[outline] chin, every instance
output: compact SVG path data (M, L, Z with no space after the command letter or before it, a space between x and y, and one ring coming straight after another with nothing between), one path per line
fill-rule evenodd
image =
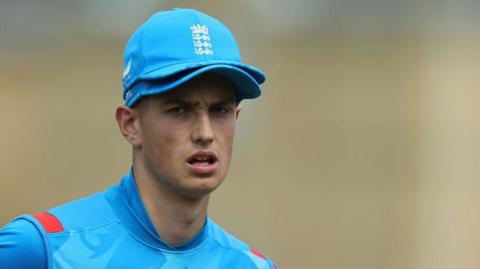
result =
M205 197L215 190L215 188L188 188L190 189L186 189L182 190L181 195L182 196L186 198L195 199L200 199Z
M217 189L220 184L222 183L223 179L219 180L221 179L214 177L204 177L198 178L198 177L194 179L191 180L195 182L193 182L184 188L183 189L182 193L186 196L192 198L202 198L208 195L216 189Z

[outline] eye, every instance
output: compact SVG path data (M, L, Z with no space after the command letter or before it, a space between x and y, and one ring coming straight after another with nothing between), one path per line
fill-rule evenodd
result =
M182 106L174 106L176 107L169 108L167 111L167 113L172 114L181 114L187 112L187 108Z
M210 108L210 112L216 114L226 114L230 112L231 110L231 108L227 106L214 106Z

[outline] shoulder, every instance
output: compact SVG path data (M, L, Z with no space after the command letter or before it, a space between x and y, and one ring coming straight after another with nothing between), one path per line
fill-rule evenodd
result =
M2 268L8 269L39 268L37 269L47 268L46 250L42 233L31 217L25 215L14 220L4 227L0 229L0 260L2 263ZM28 260L24 258L28 256Z
M98 193L76 200L75 200L60 206L50 209L46 213L53 216L58 220L62 227L62 230L69 231L81 230L94 228L109 224L116 221L116 217L107 201L106 200L103 193Z
M0 254L1 268L10 269L36 268L37 269L49 268L51 252L51 240L53 235L56 239L59 236L67 235L71 232L92 229L114 223L117 219L110 206L104 197L104 193L97 193L65 204L35 215L23 215L15 219L4 227L0 229ZM29 256L29 260L24 258Z
M209 237L215 241L223 250L224 254L228 259L222 259L228 263L234 260L235 264L243 263L252 265L255 268L278 268L273 261L261 252L251 247L244 242L223 229L223 228L210 219L209 220L209 230L208 228Z

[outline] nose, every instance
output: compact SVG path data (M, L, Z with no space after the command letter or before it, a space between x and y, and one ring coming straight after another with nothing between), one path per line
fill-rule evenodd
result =
M192 139L194 143L200 144L203 146L209 145L214 139L214 134L211 123L208 113L200 113L196 118L192 132Z

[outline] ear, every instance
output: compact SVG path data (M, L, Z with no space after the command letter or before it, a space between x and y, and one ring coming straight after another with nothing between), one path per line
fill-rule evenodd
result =
M121 106L117 107L115 115L118 126L122 134L129 143L133 146L137 146L141 145L141 132L139 114L136 110L124 105L119 105Z
M240 105L241 104L237 105L235 112L236 118L237 120L239 117L239 115L242 108Z

